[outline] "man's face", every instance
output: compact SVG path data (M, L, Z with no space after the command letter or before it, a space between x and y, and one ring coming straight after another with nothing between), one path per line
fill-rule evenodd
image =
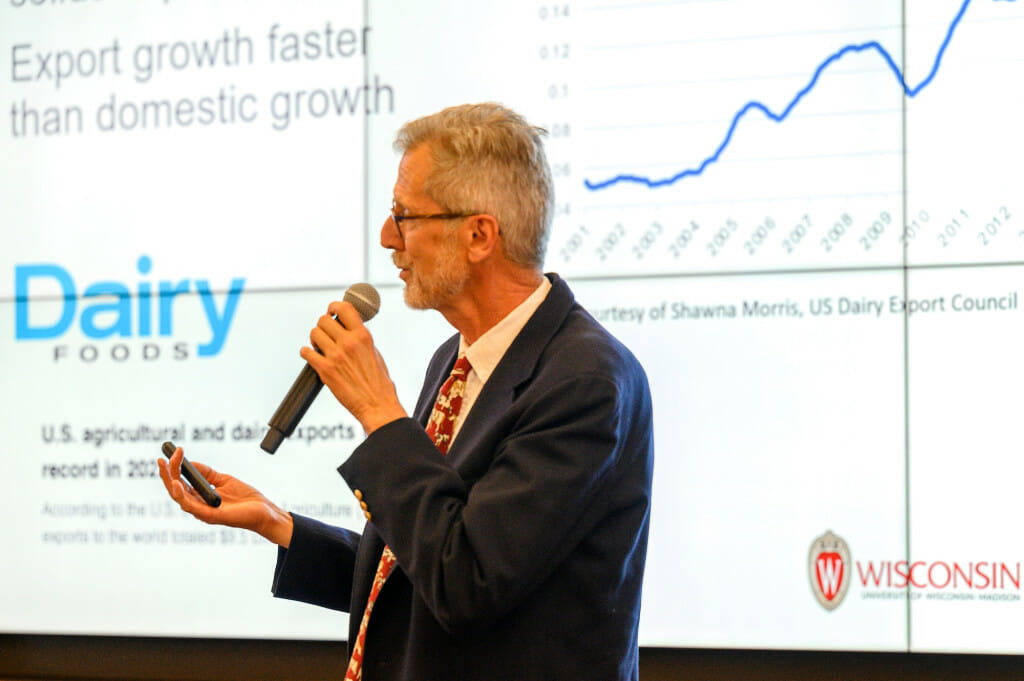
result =
M381 245L393 250L392 259L395 265L400 268L400 278L407 284L403 295L408 306L418 309L442 309L463 291L469 278L469 264L455 234L447 230L451 221L435 219L417 219L403 220L400 231L389 216L381 230ZM424 215L443 213L445 209L427 196L422 189L433 165L427 146L421 146L408 151L401 160L393 194L397 214Z

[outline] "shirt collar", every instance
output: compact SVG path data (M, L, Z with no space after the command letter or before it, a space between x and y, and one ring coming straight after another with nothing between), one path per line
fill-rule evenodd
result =
M524 326L545 299L552 286L546 275L533 293L503 319L483 334L472 345L468 345L464 337L460 337L459 355L465 354L469 360L473 370L482 383L486 381Z

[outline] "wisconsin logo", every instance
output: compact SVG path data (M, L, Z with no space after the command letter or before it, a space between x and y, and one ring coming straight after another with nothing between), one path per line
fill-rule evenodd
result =
M830 612L841 604L848 589L850 578L849 571L852 565L849 547L844 540L829 530L812 541L808 558L809 576L812 590L820 605Z

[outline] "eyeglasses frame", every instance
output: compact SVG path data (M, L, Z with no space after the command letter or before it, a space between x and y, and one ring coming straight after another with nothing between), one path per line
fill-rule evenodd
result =
M476 212L468 213L438 213L432 214L410 215L406 214L400 215L396 213L396 206L393 204L389 211L389 215L395 225L400 238L404 241L405 237L401 225L402 221L411 220L441 219L443 220L458 219L480 214Z

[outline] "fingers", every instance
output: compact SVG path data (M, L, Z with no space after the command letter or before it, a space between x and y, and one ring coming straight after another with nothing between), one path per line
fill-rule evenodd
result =
M357 331L364 327L362 318L351 303L340 301L335 301L329 304L327 312L319 318L316 328L323 332L327 337L336 342L340 341L344 337L346 332Z
M158 460L158 465L160 476L169 495L179 506L183 510L200 519L206 519L208 507L198 494L181 476L181 468L184 457L182 448L178 447L169 461ZM216 473L207 466L200 464L206 472ZM213 484L213 480L207 479Z
M191 461L192 466L214 487L218 487L226 483L231 477L219 472L207 465L197 461Z
M160 458L158 461L159 474L168 493L177 501L176 492L183 492L183 485L180 472L181 467L181 463L184 457L183 451L179 446L168 462Z
M353 305L347 302L336 302L331 303L328 307L328 314L336 318L336 322L348 330L355 331L365 326L361 316Z
M179 478L175 479L170 471L170 465L164 460L158 460L158 465L160 476L168 494L178 505L184 509L184 502L188 492L187 486Z
M160 459L156 462L158 463L159 474L167 492L171 498L177 501L176 494L184 494L181 488L180 481L176 483L172 478L169 469L169 464L164 459Z
M336 346L339 340L332 337L322 328L318 325L312 329L309 336L312 348L303 348L302 356L309 361L308 355L324 354L325 351L332 351ZM339 335L343 331L339 325L332 320L330 323L337 327Z
M315 368L328 364L315 355L320 355L337 360L339 350L344 356L357 352L356 348L360 346L373 346L373 341L358 312L352 304L342 301L334 301L328 307L328 312L320 317L317 324L311 331L309 336L312 348L303 348L299 354Z
M319 376L323 379L324 372L327 367L327 362L321 354L309 347L304 347L300 349L300 356L311 366L316 370Z

